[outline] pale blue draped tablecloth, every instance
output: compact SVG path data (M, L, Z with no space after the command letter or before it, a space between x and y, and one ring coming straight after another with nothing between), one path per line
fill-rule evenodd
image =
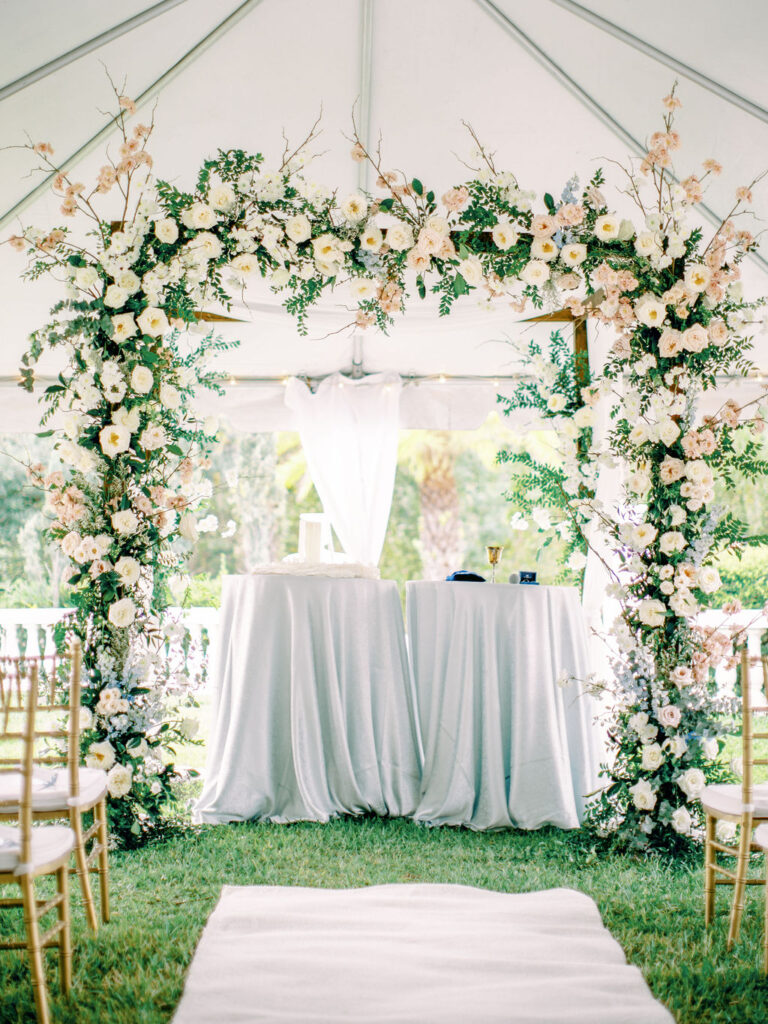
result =
M411 816L418 800L421 758L417 718L406 650L401 603L394 581L278 575L225 576L222 593L220 643L213 676L217 680L216 711L203 792L195 810L197 819L206 822L260 819L282 822L303 820L326 821L337 815L369 812L392 816Z
M416 819L432 824L465 825L478 830L515 826L531 830L548 823L563 828L577 828L584 815L586 795L597 789L598 746L592 700L577 682L560 688L556 679L563 669L584 681L589 671L587 631L577 592L574 588L450 582L412 582L407 584L407 610L409 641L424 748L423 784Z

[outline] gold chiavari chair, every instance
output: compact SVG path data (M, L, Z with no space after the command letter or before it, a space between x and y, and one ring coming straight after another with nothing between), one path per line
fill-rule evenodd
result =
M0 674L17 706L32 668L36 670L40 692L38 710L63 719L38 733L49 741L50 748L43 761L48 771L38 771L33 784L32 813L35 820L68 819L75 836L75 864L81 887L87 921L92 930L97 931L98 923L90 881L91 871L99 876L102 921L107 922L110 916L107 815L106 807L107 777L103 770L80 766L81 647L76 641L70 659L61 659L58 655L0 659ZM9 776L4 783L0 778L0 796L12 800L13 786L20 787L20 777ZM71 660L68 673L69 681L64 694L60 673ZM90 812L94 818L87 827L82 818ZM0 820L5 816L0 809Z
M756 830L754 836L754 844L765 854L766 874L766 897L764 915L763 964L763 973L768 976L768 824L762 824ZM768 655L762 655L762 664L764 692L768 697Z
M0 949L26 949L29 956L38 1024L49 1024L49 1014L43 956L44 949L49 946L58 946L60 985L65 994L71 989L71 943L68 880L68 866L75 839L74 834L68 826L46 825L33 827L32 799L37 745L40 737L36 732L36 709L38 693L37 666L32 665L27 686L20 683L17 689L7 676L0 678L0 737L4 744L21 744L21 765L0 765L0 780L14 772L21 780L21 787L14 792L16 826L0 825L0 886L19 885L22 896L0 898L0 909L22 907L26 938L22 941L7 940L0 942ZM46 875L56 875L56 894L49 899L38 898L35 885L36 879ZM58 920L46 930L41 932L41 919L55 909ZM21 718L19 730L10 728L16 716ZM0 809L8 810L8 803L0 796Z
M768 821L768 784L754 785L753 778L754 766L768 764L768 758L754 757L754 739L768 739L768 732L754 732L753 715L768 713L768 705L753 706L750 688L750 659L745 642L741 654L742 754L743 768L741 784L719 784L705 787L701 798L706 817L705 860L705 926L709 926L714 916L716 887L720 885L733 886L733 892L727 946L730 951L738 938L744 903L746 885L764 885L764 878L752 878L748 875L751 853L761 851L753 834L755 826ZM716 831L718 821L728 821L739 825L738 844L731 845L717 840ZM736 858L735 870L728 869L718 862L718 853ZM764 662L763 673L765 682L766 671Z

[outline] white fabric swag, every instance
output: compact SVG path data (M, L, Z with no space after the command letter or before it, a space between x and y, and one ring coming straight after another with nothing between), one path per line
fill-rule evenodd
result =
M397 459L399 409L402 381L398 374L378 374L354 382L338 373L323 379L314 394L301 380L292 377L286 388L285 404L294 411L310 474L322 504L347 555L359 562L376 565L381 557L391 506Z

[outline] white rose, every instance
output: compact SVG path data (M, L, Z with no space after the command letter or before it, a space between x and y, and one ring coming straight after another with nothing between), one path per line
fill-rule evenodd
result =
M593 230L596 237L604 241L611 241L617 239L619 235L620 225L620 221L615 214L604 214L596 219Z
M198 533L196 521L194 515L185 512L180 518L178 526L178 533L182 538L191 542L195 542L198 538Z
M649 440L650 432L647 424L641 421L639 422L633 427L628 436L628 440L632 445L639 446L643 444Z
M163 426L158 424L151 424L145 428L139 437L139 443L145 451L152 451L157 450L165 446L168 442L168 437Z
M720 748L718 741L715 737L706 737L701 740L701 746L704 756L709 760L714 760L718 757Z
M287 237L292 241L298 244L308 240L311 236L311 224L308 218L302 214L298 214L287 221L285 231Z
M640 496L644 495L650 490L652 482L649 474L645 471L637 471L630 476L626 484L632 492Z
M722 843L730 843L735 839L737 830L737 823L722 819L717 822L716 829L716 838Z
M134 391L139 394L146 394L151 391L154 381L152 373L148 368L142 365L137 365L132 372L131 377L131 386Z
M698 799L706 785L706 777L701 769L695 768L690 768L677 778L677 784L686 795L688 801Z
M636 784L629 788L629 791L632 795L634 805L637 809L647 811L653 810L655 806L657 798L649 782L645 779L641 779Z
M667 555L682 551L687 546L687 542L683 534L678 531L667 531L661 535L659 542L660 550Z
M130 792L132 785L132 779L133 771L132 767L126 765L116 764L110 770L107 775L107 782L109 793L112 798L120 798L126 795Z
M112 514L111 519L111 524L116 533L120 535L130 535L136 532L138 525L138 518L132 510L128 509L123 509Z
M67 557L73 558L81 543L81 536L75 531L71 531L60 540L62 550Z
M378 227L372 224L368 224L364 229L360 236L360 248L367 251L377 252L381 247L383 243L383 233Z
M196 262L213 260L218 258L224 250L222 244L215 234L208 232L201 232L186 245L191 256ZM264 244L267 245L265 232ZM277 234L278 228L273 229Z
M179 231L176 221L172 218L165 218L155 222L154 231L156 238L161 242L167 244L172 244L178 239Z
M401 222L397 222L386 230L386 241L390 248L396 251L404 251L413 247L414 241L412 229L409 225Z
M136 611L135 603L128 597L118 600L109 606L108 618L111 624L122 629L129 626L134 622Z
M240 275L245 275L255 273L259 268L258 260L254 254L248 253L241 253L232 260L230 264L231 271Z
M368 204L366 199L361 193L353 193L345 198L342 202L340 206L341 213L348 222L352 223L356 223L364 219L367 214L368 208Z
M132 433L135 433L140 424L140 415L139 410L135 407L129 410L122 406L112 412L112 420L114 424L122 425Z
M523 282L532 286L539 286L545 283L549 279L550 273L550 269L546 262L539 260L531 260L522 270L519 276Z
M664 420L659 424L658 429L659 438L666 447L672 447L680 435L680 426L673 420L669 418Z
M130 269L126 269L121 271L116 275L115 280L116 284L130 295L135 294L141 286L141 281L137 275Z
M99 281L100 276L95 267L91 266L77 268L75 275L75 282L80 289L87 290L94 286Z
M595 411L590 405L584 405L576 411L573 417L573 421L579 429L593 428L595 421Z
M111 320L113 327L113 338L118 342L126 340L134 336L138 330L132 313L112 315Z
M184 211L181 218L185 226L194 229L206 229L210 228L216 224L218 219L216 212L209 206L203 203L198 202L193 204L190 208Z
M491 234L494 245L502 251L507 251L518 242L519 236L512 224L507 221L501 220L493 228Z
M663 625L666 611L665 605L659 599L643 599L638 606L638 616L642 623L652 628L657 628Z
M656 236L653 232L642 232L637 235L634 244L634 248L639 255L646 257L650 257L651 255L660 251L660 246Z
M662 765L665 759L661 748L658 743L652 743L643 747L642 754L642 769L648 771L655 771Z
M285 286L289 282L291 275L289 270L284 267L278 267L272 274L270 278L270 283L273 288L280 288Z
M550 412L557 413L563 410L566 406L567 402L565 397L561 393L557 392L550 396L547 402L547 407Z
M127 451L130 445L131 437L131 433L124 425L117 423L112 423L104 427L99 433L99 440L101 448L104 454L113 459L118 454Z
M587 248L585 244L579 243L571 243L564 246L560 251L560 259L566 266L573 267L579 266L586 259L587 253Z
M230 184L219 183L210 188L208 196L208 203L214 210L223 211L227 211L234 206L236 199L234 190Z
M636 301L634 306L635 314L639 322L650 327L661 327L667 315L666 306L658 299L650 293L645 293Z
M634 527L630 535L629 543L631 547L638 551L642 551L655 541L658 533L657 529L650 523L644 522Z
M182 719L179 725L179 730L186 739L194 739L199 730L199 722L195 719L187 716Z
M175 410L179 408L181 404L181 395L178 389L171 384L161 383L159 390L159 399L161 404L166 408L171 410Z
M459 262L458 272L464 279L469 286L475 287L481 284L483 279L483 269L480 260L476 257L470 257Z
M675 728L680 724L681 718L681 712L679 707L673 704L669 704L660 708L658 715L659 722L666 728Z
M139 316L137 319L138 326L144 334L157 338L169 330L169 324L166 314L162 309L152 306L148 306Z
M664 749L668 750L671 755L678 760L688 749L686 741L682 736L677 735L666 739L663 745Z
M118 308L124 305L128 297L128 293L117 285L113 284L107 287L103 299L104 305L114 308Z
M377 295L379 290L379 286L377 282L371 279L363 278L355 278L350 283L350 289L353 299L358 302L374 299Z
M676 809L671 816L671 824L673 829L677 832L684 835L690 832L692 824L692 819L690 814L684 806Z
M551 238L537 237L531 242L530 254L531 258L540 259L548 262L554 260L560 251L554 241Z
M712 274L710 268L702 264L694 264L687 267L685 273L684 279L686 287L696 292L704 291L710 283Z
M115 570L120 577L123 584L130 586L134 585L138 581L140 574L140 564L135 558L128 556L122 556L115 564Z
M89 747L86 759L86 766L90 768L97 768L103 770L107 770L114 764L115 758L115 751L111 744L107 741L102 741L93 744Z
M717 569L712 566L705 566L699 571L698 584L699 588L706 594L712 594L720 588L722 582Z

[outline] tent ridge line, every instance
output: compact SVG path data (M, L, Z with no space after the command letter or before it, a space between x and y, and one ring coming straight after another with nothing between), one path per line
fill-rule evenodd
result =
M238 7L187 52L135 99L137 107L142 106L183 71L222 36L226 33L263 0L245 0ZM20 214L37 198L46 191L56 175L61 171L66 172L79 160L90 154L114 129L118 115L111 119L93 136L61 162L57 170L48 174L29 192L0 217L0 229L4 228L12 219Z
M647 56L677 72L703 88L763 122L768 124L768 110L701 72L697 70L596 13L571 0L549 0L554 4L580 18Z
M370 152L370 123L372 103L373 76L372 67L373 35L373 0L360 0L359 52L359 118L358 133L366 149ZM358 188L367 192L369 176L368 160L358 162Z
M160 0L160 2L145 10L138 13L71 49L22 76L0 87L0 101L4 100L106 44L135 29L187 1L185 0Z

